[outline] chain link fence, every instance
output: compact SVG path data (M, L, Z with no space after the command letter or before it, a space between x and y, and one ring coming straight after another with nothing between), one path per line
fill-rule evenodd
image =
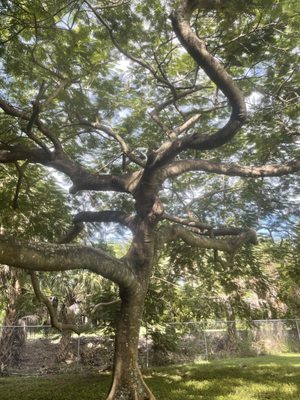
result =
M207 321L197 322L193 321L182 323L172 322L165 324L152 326L144 325L141 329L139 352L140 365L144 368L160 365L173 364L180 364L233 356L258 356L264 354L295 352L300 352L300 319L260 320L247 322L237 321ZM1 362L1 355L5 354L5 340L2 339L7 336L24 337L24 341L12 344L19 347L11 353L16 355L10 360L9 369L17 373L46 373L53 372L59 368L96 368L100 370L108 369L112 366L113 348L113 338L100 331L79 335L73 334L68 345L65 359L58 364L58 355L61 351L62 341L62 334L48 325L26 325L20 326L0 326L0 371L3 366Z
M146 355L143 359L143 365L148 366L163 364L173 364L195 362L202 360L209 360L226 357L235 356L256 356L268 354L294 352L300 352L300 319L275 319L271 320L235 321L211 321L176 323L170 323L157 327L147 327L147 338Z

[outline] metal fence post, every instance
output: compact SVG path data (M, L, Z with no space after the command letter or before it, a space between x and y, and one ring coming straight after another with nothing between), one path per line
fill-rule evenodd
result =
M148 326L146 323L145 327L146 331L145 337L146 345L146 367L148 370L149 366L149 357L148 342Z
M205 356L207 362L208 360L208 350L207 341L206 330L203 331L204 336L205 352Z
M81 363L80 362L80 335L78 335L77 344L77 364Z
M296 326L298 335L299 343L300 341L300 335L299 320L297 319L295 319Z

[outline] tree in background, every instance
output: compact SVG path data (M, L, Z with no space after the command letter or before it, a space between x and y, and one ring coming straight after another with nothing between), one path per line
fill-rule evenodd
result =
M217 320L227 321L227 336L223 344L226 350L231 352L239 350L239 344L237 322L242 321L250 325L251 320L274 318L284 318L287 314L287 303L280 296L281 290L279 264L275 265L268 258L268 251L272 251L268 242L262 241L259 246L243 248L235 257L233 262L217 259L213 253L204 249L190 248L183 243L177 243L169 246L158 266L154 268L153 279L149 288L149 295L146 302L146 311L144 319L154 331L153 340L158 340L161 348L165 346L166 350L174 350L178 337L176 331L172 337L164 328L171 322L176 324L179 334L185 324L194 321L201 321L201 329L210 326L211 322ZM273 248L277 248L280 244L273 244Z
M64 227L70 221L68 208L65 204L65 199L61 190L56 187L54 181L37 168L31 170L28 176L24 174L27 164L20 165L16 163L15 168L8 165L2 167L0 171L1 181L0 202L2 206L0 220L2 233L8 230L11 235L20 236L31 240L44 239L52 241L56 235L61 235ZM17 327L21 324L21 318L26 315L35 313L38 306L33 291L29 289L30 277L25 271L14 268L7 269L3 266L0 277L2 310L3 308L2 325ZM18 361L25 338L24 331L19 328L8 328L2 328L0 340L0 360L1 370L4 374L10 364ZM19 190L23 184L23 191Z
M178 206L184 196L204 197L206 180L215 180L215 190L222 190L223 176L230 177L228 185L234 188L237 183L254 177L257 181L252 190L274 185L290 187L286 175L298 172L300 168L297 123L299 90L298 59L298 3L265 1L207 0L180 0L176 6L166 1L59 1L4 2L4 30L2 42L0 163L5 164L15 163L20 169L26 163L28 170L37 165L64 175L71 184L70 193L75 196L80 211L73 218L73 228L61 239L27 242L21 235L13 238L8 229L0 238L0 263L15 267L30 270L37 295L43 299L35 271L52 271L86 269L118 284L121 303L116 332L113 380L107 400L149 400L155 398L143 380L137 361L138 336L147 292L155 260L161 250L172 242L184 243L188 246L211 250L217 263L230 267L237 252L246 244L257 244L255 228L260 217L255 195L244 205L256 211L246 226L232 226L220 199L216 208L198 213L192 202L190 209ZM117 224L121 226L119 233L130 232L131 244L126 254L118 258L100 248L68 244L81 232L84 223L93 224L95 239L100 238L99 224ZM266 196L270 202L269 216L272 222L272 192ZM237 207L236 214L242 213L241 202L231 205ZM246 103L250 104L247 121Z
M277 299L286 305L285 317L292 319L299 316L300 302L300 289L299 270L300 266L299 253L299 224L297 224L292 232L293 234L284 238L277 243L272 242L270 243L266 243L264 247L264 257L270 269L277 279Z

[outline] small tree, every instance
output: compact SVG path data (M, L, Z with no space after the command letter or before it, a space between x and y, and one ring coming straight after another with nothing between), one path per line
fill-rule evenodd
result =
M57 235L61 235L63 231L63 224L70 224L69 209L65 205L65 197L62 190L58 190L53 180L38 170L31 170L31 174L25 178L24 171L26 167L26 163L21 167L14 168L8 165L0 171L0 185L1 191L0 195L1 211L1 229L5 230L8 226L10 234L32 240L39 239L53 240ZM24 270L3 267L0 274L1 296L1 304L3 311L3 319L2 324L8 327L2 329L0 333L0 363L2 372L7 373L8 367L19 360L22 348L25 342L25 332L21 327L22 323L21 318L36 311L37 304L32 301L35 297L30 284L30 278ZM26 181L27 190L19 193L22 180ZM40 214L44 214L45 220L42 226ZM39 213L34 207L39 204ZM29 219L32 224L27 224Z
M4 3L5 18L2 87L0 105L2 109L1 122L0 163L19 163L25 161L29 167L37 164L64 174L72 182L71 195L90 191L90 197L77 197L82 209L73 219L74 227L57 245L47 242L28 242L5 233L0 238L0 263L33 271L50 271L84 269L103 276L118 285L121 303L116 331L113 379L107 400L152 400L154 396L144 381L138 366L137 352L139 332L145 300L155 258L161 248L171 242L182 241L191 246L213 250L218 261L223 262L219 251L231 258L246 243L256 244L256 235L250 225L243 227L222 226L200 219L190 210L173 216L174 205L181 197L205 190L201 185L203 173L248 178L278 177L299 171L300 162L294 151L296 101L298 94L296 87L297 43L292 31L296 28L293 7L268 1L246 2L223 0L180 0L176 9L165 1L102 1L98 2L54 1L46 3L35 1ZM131 245L124 257L116 258L98 248L67 244L82 231L83 223L115 223L131 231ZM246 125L246 103L237 81L250 102L256 99L257 108L252 103L250 125ZM49 305L39 289L37 278L32 271L32 277L37 295ZM53 314L52 322L63 329ZM288 58L288 65L281 63Z

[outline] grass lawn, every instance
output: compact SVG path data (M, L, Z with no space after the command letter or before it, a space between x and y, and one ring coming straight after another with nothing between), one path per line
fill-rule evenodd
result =
M144 375L147 382L159 400L279 400L300 400L300 354L285 354L285 355L232 359L181 366L164 367L145 371ZM0 400L100 400L104 399L109 386L110 378L108 374L84 374L75 374L51 375L39 377L0 377Z

